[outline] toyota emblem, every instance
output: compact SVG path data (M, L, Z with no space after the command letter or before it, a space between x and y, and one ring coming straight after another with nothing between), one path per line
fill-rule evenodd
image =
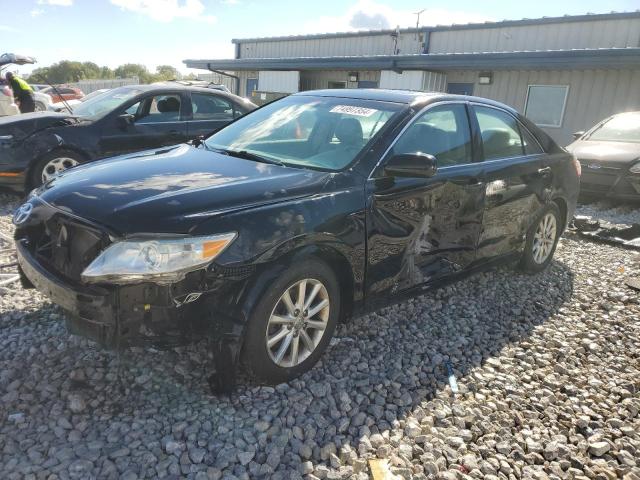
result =
M33 205L30 203L25 203L18 208L15 212L13 218L13 222L15 225L19 225L25 222L29 217L33 209Z

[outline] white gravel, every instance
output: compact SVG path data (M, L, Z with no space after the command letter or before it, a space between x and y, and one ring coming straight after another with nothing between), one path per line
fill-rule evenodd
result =
M367 459L385 458L398 478L575 479L640 479L640 307L638 294L624 285L623 278L640 270L640 255L626 249L563 238L555 260L546 272L532 277L505 268L474 276L458 284L358 319L338 330L336 338L318 366L298 380L275 387L255 387L242 382L231 398L210 396L206 382L208 358L202 346L165 351L137 349L122 358L123 390L116 381L117 359L90 342L67 334L62 324L62 312L33 290L25 291L16 285L0 295L0 470L4 479L108 478L284 478L369 478ZM448 360L454 368L460 392L452 396L445 367ZM0 230L10 230L6 206L0 220Z

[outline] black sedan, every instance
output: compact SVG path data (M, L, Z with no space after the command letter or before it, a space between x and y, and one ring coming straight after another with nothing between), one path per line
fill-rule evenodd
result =
M20 191L29 190L49 180L64 170L82 163L106 157L147 149L182 143L198 137L210 135L238 117L256 108L254 104L240 97L216 90L172 84L168 85L144 85L120 87L71 107L67 113L40 112L0 119L0 185Z
M579 184L577 162L537 127L509 107L476 97L379 90L328 90L296 94L270 104L235 121L197 146L181 145L142 152L75 168L44 184L14 215L15 237L24 284L38 288L66 310L69 329L111 346L158 342L178 343L213 338L220 372L232 372L238 360L259 382L285 382L311 368L327 345L338 322L463 277L488 266L515 260L527 271L539 272L550 263L559 237L574 212Z
M566 148L575 155L581 163L583 174L581 180L581 193L588 196L606 197L619 199L640 200L640 112L629 112L615 115L604 120L586 132L577 132L575 141Z

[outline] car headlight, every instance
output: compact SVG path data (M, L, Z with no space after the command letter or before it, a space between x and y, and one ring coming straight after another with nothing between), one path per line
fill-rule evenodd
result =
M640 162L637 162L631 167L629 171L632 173L640 173Z
M210 236L163 239L155 239L125 240L114 243L102 252L82 273L81 277L84 282L92 283L105 282L119 284L134 283L142 281L151 281L155 283L171 283L181 280L189 272L205 266L211 262L238 236L234 232L225 234Z

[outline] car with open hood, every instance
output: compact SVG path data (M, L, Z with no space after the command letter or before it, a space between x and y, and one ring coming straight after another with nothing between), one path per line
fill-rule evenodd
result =
M575 155L581 163L583 174L581 181L581 194L593 196L600 198L613 198L625 200L640 200L640 112L627 112L614 115L597 124L586 132L582 131L574 133L575 141L567 146L567 150Z
M527 271L539 272L551 263L557 241L574 212L579 185L579 164L536 126L508 106L476 97L389 90L326 90L300 93L275 101L242 117L201 142L163 147L76 167L46 182L14 213L15 239L24 286L34 286L66 310L69 329L111 347L145 344L179 344L211 338L218 374L232 375L237 364L261 382L275 383L290 380L312 367L327 346L337 324L359 314L448 283L493 265L514 261Z
M74 106L63 112L38 112L11 117L0 118L0 185L20 191L27 191L47 181L68 168L98 159L147 149L177 144L211 134L257 106L234 94L176 84L172 85L141 85L118 87Z
M13 92L9 85L6 84L4 80L4 72L9 65L22 65L35 63L35 59L28 56L10 53L5 53L0 56L0 117L20 114L20 110L14 101ZM47 97L44 97L40 100L46 100Z

